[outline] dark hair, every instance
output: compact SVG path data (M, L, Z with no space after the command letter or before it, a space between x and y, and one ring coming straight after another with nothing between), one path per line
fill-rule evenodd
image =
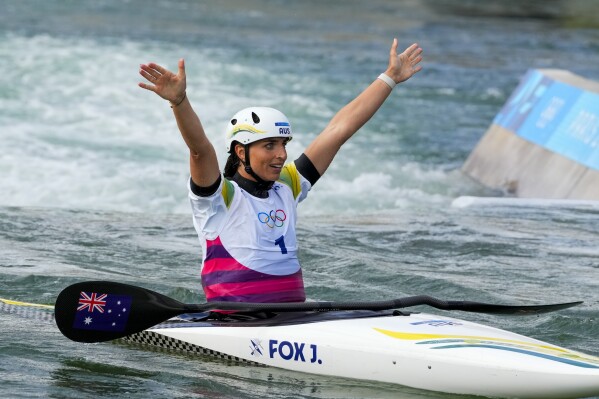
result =
M224 170L224 177L230 179L234 176L237 171L240 164L240 160L234 150L236 144L239 144L236 142L232 142L229 156L227 159L226 164Z

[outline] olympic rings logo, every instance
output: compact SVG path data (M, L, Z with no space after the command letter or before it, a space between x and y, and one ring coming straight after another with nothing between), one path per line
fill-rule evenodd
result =
M261 223L266 225L271 228L278 227L282 227L287 217L285 212L281 209L275 210L271 210L268 214L264 212L257 213L258 219Z

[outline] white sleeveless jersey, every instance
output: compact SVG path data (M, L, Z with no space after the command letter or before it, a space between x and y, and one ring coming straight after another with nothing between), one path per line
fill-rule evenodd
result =
M268 192L268 198L256 198L240 188L235 182L223 178L216 193L208 197L197 196L189 188L189 195L193 212L193 222L202 246L203 258L202 281L208 300L232 300L254 302L300 301L304 298L300 264L297 257L298 249L296 233L297 204L305 198L312 185L297 170L293 162L283 168L280 178Z

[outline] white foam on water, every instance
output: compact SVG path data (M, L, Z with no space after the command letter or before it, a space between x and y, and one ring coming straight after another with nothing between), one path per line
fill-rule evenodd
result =
M447 208L458 193L465 192L475 192L479 187L463 176L459 170L447 170L441 166L433 166L412 162L403 162L392 159L380 160L377 165L366 165L367 162L346 163L343 170L339 170L339 166L318 182L310 194L310 200L302 208L306 213L313 214L333 213L338 214L370 214L408 211L415 208Z
M1 186L0 205L8 205L168 212L187 211L185 184L188 175L187 150L178 132L167 102L136 86L141 79L137 73L139 63L153 61L162 62L172 69L185 50L172 45L125 42L102 43L89 40L61 39L47 36L25 37L10 35L4 39L9 73L0 78L0 139L3 149L0 164ZM204 53L196 52L190 55L192 63L202 58L202 71L191 72L189 90L197 98L198 87L202 84L203 97L216 92L211 87L220 83L197 75L214 72L218 67ZM213 117L221 119L222 100L212 94L211 101L201 108L206 126L214 124Z
M33 206L137 212L187 213L188 150L182 140L167 102L137 86L142 79L138 74L139 63L156 62L175 72L178 58L186 58L188 93L216 150L222 167L226 159L222 132L229 117L239 109L253 105L275 106L287 112L297 133L289 148L289 160L295 159L330 119L359 89L321 81L318 75L285 73L277 76L255 59L239 57L235 50L188 48L169 43L116 40L67 39L42 35L30 37L6 34L1 55L11 67L0 78L0 141L3 145L0 160L0 206ZM365 212L409 207L414 205L447 203L453 195L453 185L463 179L451 171L376 154L389 132L366 126L359 142L348 143L313 193L307 207L309 213ZM338 90L344 93L340 100Z

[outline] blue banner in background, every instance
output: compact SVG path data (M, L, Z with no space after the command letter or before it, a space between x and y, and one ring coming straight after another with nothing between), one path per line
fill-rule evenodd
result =
M527 118L516 131L518 135L530 141L545 147L547 142L551 139L554 134L556 129L568 115L573 105L583 92L575 87L558 82L553 82L544 91L542 96L538 98Z
M562 82L556 81L537 70L529 70L501 110L494 119L494 123L514 132L523 138L551 151L569 158L588 167L599 170L599 94L585 91L577 87Z
M524 122L532 110L533 106L536 104L548 87L552 80L545 77L540 72L533 70L529 70L522 79L520 83L509 98L500 112L496 116L493 122L511 131L516 132Z

